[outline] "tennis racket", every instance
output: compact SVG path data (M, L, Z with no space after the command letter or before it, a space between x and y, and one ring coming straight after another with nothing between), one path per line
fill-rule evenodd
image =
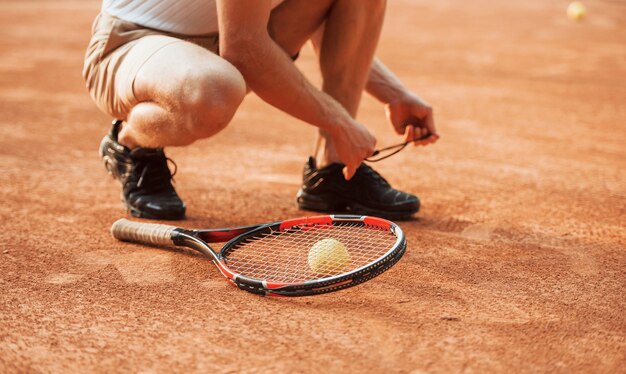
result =
M258 225L219 229L192 230L163 224L143 223L121 219L112 224L111 231L115 239L158 246L181 246L193 249L209 257L228 281L242 289L256 294L270 296L302 296L323 294L348 288L369 280L381 274L398 262L405 252L407 244L403 231L393 222L375 217L347 215L328 215L300 218ZM343 263L330 262L314 267L310 265L309 252L324 239L332 239L344 246ZM208 243L225 243L218 253Z

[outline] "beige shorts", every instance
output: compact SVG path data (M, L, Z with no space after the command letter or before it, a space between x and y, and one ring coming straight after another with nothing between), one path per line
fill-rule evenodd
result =
M218 35L191 36L175 34L147 28L118 19L103 12L94 21L92 31L92 37L87 49L83 71L83 76L90 94L98 107L104 112L115 118L125 119L130 111L138 102L134 94L133 89L135 78L140 68L160 49L172 43L192 43L218 54Z

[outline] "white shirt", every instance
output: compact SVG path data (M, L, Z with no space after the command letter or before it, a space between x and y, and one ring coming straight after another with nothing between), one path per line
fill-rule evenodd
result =
M120 19L153 29L187 35L204 35L218 32L218 20L215 0L103 0L102 10L107 13ZM272 0L272 8L278 5L284 0Z

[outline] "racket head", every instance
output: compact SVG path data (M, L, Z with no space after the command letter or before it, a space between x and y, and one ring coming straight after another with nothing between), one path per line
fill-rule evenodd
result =
M220 271L239 288L255 293L271 296L301 296L321 294L352 287L378 276L399 261L406 249L405 235L399 226L390 221L376 217L345 215L329 215L300 218L264 225L252 230L229 241L218 254ZM313 247L327 244L331 240L331 257L329 261L316 261L318 253ZM313 261L308 256L313 251Z

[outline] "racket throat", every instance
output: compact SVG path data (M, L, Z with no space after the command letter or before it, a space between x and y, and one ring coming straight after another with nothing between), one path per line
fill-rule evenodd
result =
M177 229L175 233L172 233L172 240L175 245L180 246L191 248L204 255L210 258L215 264L220 263L221 259L219 255L207 244L200 239L195 236L193 231L187 230Z

